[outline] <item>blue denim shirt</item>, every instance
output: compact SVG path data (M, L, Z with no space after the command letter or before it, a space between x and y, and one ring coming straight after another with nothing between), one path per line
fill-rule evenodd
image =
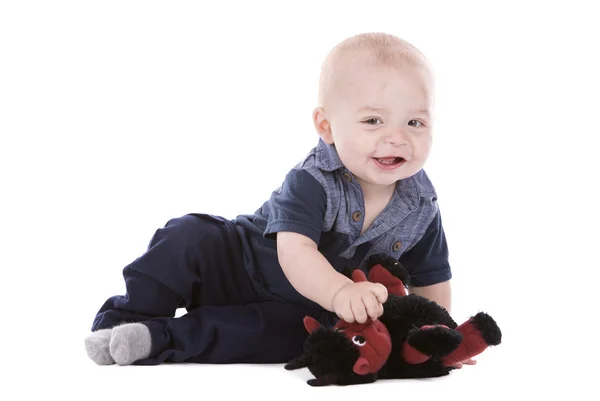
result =
M347 265L360 266L371 254L384 252L398 259L410 272L412 286L426 286L449 280L452 276L448 258L448 249L442 223L435 190L424 170L411 177L398 181L392 199L368 229L361 234L365 209L362 189L352 174L342 163L334 147L319 139L318 145L286 175L283 183L255 213L239 216L234 220L241 235L246 268L254 282L258 292L268 299L284 300L312 307L319 307L297 293L285 277L277 261L276 234L280 231L293 231L307 236L318 244L318 248L336 270L341 272Z

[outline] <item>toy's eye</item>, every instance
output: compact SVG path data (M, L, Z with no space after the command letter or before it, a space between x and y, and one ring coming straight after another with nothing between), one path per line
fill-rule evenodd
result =
M366 341L364 337L360 335L355 335L352 339L353 343L361 347L365 345L366 343Z

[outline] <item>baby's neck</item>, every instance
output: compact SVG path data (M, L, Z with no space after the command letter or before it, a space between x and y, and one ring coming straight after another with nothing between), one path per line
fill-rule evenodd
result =
M359 181L362 189L365 201L368 200L389 200L393 195L393 193L396 187L396 183L384 186L382 185L375 185Z

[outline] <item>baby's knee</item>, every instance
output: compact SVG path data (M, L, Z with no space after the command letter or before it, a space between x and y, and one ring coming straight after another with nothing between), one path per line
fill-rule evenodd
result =
M196 244L201 239L207 235L216 234L221 228L222 222L218 217L204 214L187 214L182 216L170 219L166 224L162 232L167 233L170 238L175 240L181 244Z
M197 229L200 224L199 220L196 216L189 214L181 216L172 218L166 223L165 228L178 229L184 231L192 231Z

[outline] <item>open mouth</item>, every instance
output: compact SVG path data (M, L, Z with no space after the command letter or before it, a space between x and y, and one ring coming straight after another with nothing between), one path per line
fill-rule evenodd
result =
M407 161L403 158L399 157L384 157L382 158L374 158L374 160L378 166L384 169L391 169L396 168L404 164Z

